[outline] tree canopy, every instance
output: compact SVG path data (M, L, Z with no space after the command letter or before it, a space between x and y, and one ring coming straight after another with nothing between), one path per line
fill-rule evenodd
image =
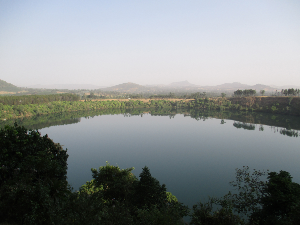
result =
M68 184L66 179L67 169L67 151L62 149L60 145L55 143L46 135L42 137L38 131L28 130L15 124L13 127L8 126L0 130L0 137L1 149L0 160L1 164L0 171L0 218L5 218L9 221L13 221L19 224L23 223L32 224L45 223L50 217L52 213L51 208L58 204L68 191Z

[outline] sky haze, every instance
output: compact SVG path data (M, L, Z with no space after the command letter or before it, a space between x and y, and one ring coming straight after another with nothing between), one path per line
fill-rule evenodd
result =
M189 0L113 1L92 0L88 1L67 0L63 1L52 0L36 1L29 0L17 1L0 0L0 79L19 86L39 84L92 84L102 86L110 86L127 82L142 84L165 84L185 80L198 85L215 85L232 82L239 82L251 85L257 84L276 85L300 85L300 0L244 0L214 0L210 1L196 0Z

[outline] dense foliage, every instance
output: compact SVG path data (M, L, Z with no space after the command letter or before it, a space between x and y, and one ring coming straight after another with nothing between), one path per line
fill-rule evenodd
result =
M241 169L236 169L236 181L230 182L237 192L233 193L230 192L220 199L214 198L210 199L207 203L201 203L201 202L193 207L192 218L191 224L198 225L202 224L207 225L213 224L240 225L245 224L254 225L294 225L299 224L300 214L300 185L292 181L292 178L288 172L284 171L280 171L279 173L273 172L255 170L251 173L248 166ZM260 179L267 174L269 174L266 181ZM218 207L217 211L213 210L213 204Z
M250 89L246 89L244 90L240 90L234 91L233 95L236 96L240 97L243 96L255 96L256 94L256 90Z
M130 172L135 168L121 169L117 166L113 166L107 163L107 165L99 168L99 170L95 169L92 169L93 177L94 179L82 186L79 193L80 197L88 195L88 199L92 199L102 205L101 211L95 211L91 217L93 217L95 222L101 223L103 220L107 221L111 220L116 222L110 224L183 224L182 217L188 215L188 208L177 201L177 199L171 193L167 192L165 185L160 185L159 181L151 176L150 170L146 167L144 167L139 180ZM103 212L103 208L109 211L111 213L102 217ZM119 216L113 212L122 213L122 218L118 218Z
M8 126L0 130L0 141L1 145L0 160L1 165L0 170L0 217L2 221L15 222L18 224L45 224L53 215L53 210L65 197L69 189L66 179L67 167L67 160L68 156L65 150L58 144L53 143L51 139L46 136L41 137L39 132L35 131L29 131L15 124L13 127Z
M247 110L255 111L276 113L294 115L300 115L299 99L291 97L286 98L284 97L279 97L280 102L274 101L272 97L266 98L257 98L252 97L240 98L217 98L213 99L205 98L196 98L193 100L182 100L178 101L164 100L155 100L143 101L139 100L119 101L115 100L97 101L71 101L73 95L72 94L69 101L55 101L46 103L19 105L4 105L0 102L0 119L8 119L25 117L30 116L79 111L103 110L106 109L135 109L140 108L149 109L147 108L156 109L184 109L188 110L192 109L206 111L249 111Z
M81 98L77 95L73 94L69 94L65 93L66 94L62 94L42 95L32 95L12 96L0 96L0 104L5 105L19 105L38 104L42 104L51 102L56 101L77 101Z
M298 95L299 98L299 96L300 90L298 89L290 88L288 89L282 89L281 91L281 95L288 96L294 96Z
M57 101L41 104L15 105L4 105L0 103L0 119L6 119L22 117L26 116L41 115L52 113L59 113L75 111L83 111L116 108L174 108L174 109L181 108L192 108L196 107L207 108L220 108L219 105L209 101L210 100L206 100L195 102L178 101L156 100L151 100L147 102L138 100L122 101L117 101L111 100L113 101Z

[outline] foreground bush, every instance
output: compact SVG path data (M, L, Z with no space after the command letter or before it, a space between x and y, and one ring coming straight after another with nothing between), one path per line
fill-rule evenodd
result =
M94 179L82 186L78 194L78 201L85 201L88 206L87 213L91 213L89 216L90 223L99 224L174 224L183 224L182 217L188 215L188 208L177 201L176 197L166 191L165 185L160 185L159 181L151 176L150 170L146 167L144 167L139 180L130 172L135 168L121 169L117 166L113 166L107 163L107 165L99 168L100 170L92 169ZM79 224L85 220L84 218L75 219ZM92 213L90 209L94 210Z
M0 216L1 222L14 222L18 224L46 224L51 218L53 214L53 209L65 199L69 192L68 184L66 180L67 168L67 160L68 156L66 151L59 144L55 144L46 134L43 138L38 131L27 131L26 129L15 124L13 127L8 126L0 130L0 141L1 145L0 154Z
M300 185L292 181L291 175L287 171L273 172L254 170L251 172L248 167L244 167L241 169L236 169L236 180L229 183L236 189L234 193L229 192L228 194L221 198L214 198L205 203L201 203L201 202L193 207L193 211L191 215L192 219L191 224L198 225L214 224L227 225L241 225L245 224L250 225L298 225L300 218ZM266 181L262 181L261 178L266 175L268 175Z

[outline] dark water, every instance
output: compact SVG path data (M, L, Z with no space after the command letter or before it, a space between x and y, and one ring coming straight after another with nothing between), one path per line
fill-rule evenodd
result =
M69 155L68 164L68 181L76 189L92 178L90 169L105 165L106 160L113 165L117 165L121 168L135 167L134 173L137 177L144 166L148 166L153 176L161 182L166 184L168 191L172 192L180 201L191 206L201 200L205 200L209 196L220 197L232 189L228 183L235 178L235 169L244 166L248 166L253 169L276 171L284 170L290 172L296 182L300 183L300 155L298 131L300 126L300 118L258 114L230 114L212 113L204 114L200 112L184 112L184 114L177 114L173 112L165 112L166 116L158 116L159 112L150 114L132 115L125 112L118 112L123 114L105 115L90 117L76 117L72 116L68 118L64 116L61 124L56 119L55 126L39 129L42 135L48 134L50 138L66 147ZM30 125L30 120L24 122ZM40 128L42 125L34 124Z

